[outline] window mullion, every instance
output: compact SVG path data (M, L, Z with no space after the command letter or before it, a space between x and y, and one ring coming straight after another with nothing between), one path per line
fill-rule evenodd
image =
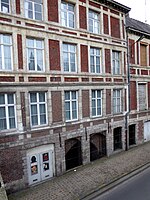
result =
M9 121L9 117L8 104L8 97L6 93L5 96L5 102L6 116L6 126L8 130L10 128Z
M39 93L37 93L37 109L38 121L38 125L40 125L40 107L39 109L40 105L39 98Z

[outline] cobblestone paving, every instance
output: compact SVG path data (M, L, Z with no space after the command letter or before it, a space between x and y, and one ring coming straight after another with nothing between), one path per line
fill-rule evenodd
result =
M103 158L96 161L90 164L80 167L75 171L71 171L59 177L56 177L53 179L41 184L23 191L10 195L9 196L9 200L75 200L79 199L85 195L89 192L104 184L106 184L113 180L113 179L131 171L139 166L150 162L150 142L145 144L129 150L130 151L120 153L115 155L108 158Z

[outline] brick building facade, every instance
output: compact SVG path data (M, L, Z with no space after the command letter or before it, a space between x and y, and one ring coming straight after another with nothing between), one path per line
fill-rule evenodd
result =
M93 1L83 0L72 0L68 1L52 0L13 0L3 3L1 0L0 27L0 121L0 170L5 184L8 191L17 190L61 174L68 170L83 164L86 164L103 156L107 156L125 149L125 117L128 107L127 100L127 47L125 25L125 16L131 9L114 1L106 0ZM130 85L135 88L135 83L133 80Z

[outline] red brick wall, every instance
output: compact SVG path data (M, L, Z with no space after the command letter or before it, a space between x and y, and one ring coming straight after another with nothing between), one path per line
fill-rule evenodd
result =
M3 149L5 150L0 150L0 169L4 182L4 183L8 183L17 180L22 179L23 173L22 159L21 155L21 151L20 147L11 147L13 148Z
M111 60L110 49L105 49L105 72L107 73L111 73Z
M125 39L125 25L123 19L122 21L122 27L123 39Z
M103 13L104 25L104 34L109 34L109 28L108 19L108 15L104 14Z
M133 110L137 110L137 96L136 92L137 94L136 89L136 82L135 81L131 81L130 84L130 98L131 96L130 100L131 98L130 103L130 109Z
M135 64L135 43L134 45L135 41L130 39L129 40L129 48L130 62L131 64Z
M149 46L149 67L150 65L150 44Z
M55 40L50 40L49 38L49 56L50 66L50 70L55 70L59 71L61 69L60 66L60 50L59 41Z
M59 91L52 91L51 95L52 95L51 99L52 97L52 119L54 123L57 122L61 122L62 120L62 105L61 92Z
M88 46L84 45L80 45L81 55L81 72L88 72L89 71L88 68Z
M25 92L21 92L20 94L21 100L21 105L22 119L23 126L25 129L26 125L26 111L25 98Z
M124 98L125 106L125 111L127 111L127 89L125 89L125 100Z
M89 90L83 90L82 93L82 109L83 119L85 117L89 117L90 115L90 106L89 103L90 105L89 101L90 103L89 96Z
M127 64L126 57L126 53L124 51L124 74L128 73L127 72Z
M115 18L111 16L110 18L111 26L111 36L113 37L120 38L120 26L119 19Z
M48 10L48 19L49 21L58 22L59 21L58 18L58 0L47 0Z
M16 14L20 14L21 13L20 10L20 0L16 0Z
M18 54L18 69L23 69L23 56L22 43L22 35L21 34L17 34L17 40Z
M106 114L111 114L111 90L110 89L106 89Z
M87 21L86 12L86 8L87 7L79 6L79 20L80 28L85 29L87 29Z

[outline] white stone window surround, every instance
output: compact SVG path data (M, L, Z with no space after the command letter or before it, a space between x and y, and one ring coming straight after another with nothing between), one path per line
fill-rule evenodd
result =
M0 34L0 72L1 70L4 71L12 71L13 60L12 57L13 59L12 52L12 36L7 34Z
M28 18L35 20L39 20L42 21L43 19L43 0L25 0L24 4L25 8L24 7L25 11L25 17Z
M88 20L89 28L88 26L89 32L96 34L100 34L100 13L97 12L93 10L89 9L88 16Z
M26 38L26 42L27 62L28 70L31 71L41 72L45 71L44 53L44 41L41 39L30 38Z
M118 75L121 74L121 52L119 51L114 51L113 49L112 54L112 59L113 73L114 75Z
M78 119L78 91L66 91L64 92L65 106L65 118L66 122L73 121L79 120Z
M48 124L48 120L47 107L47 96L46 92L31 92L29 93L30 105L30 119L31 127L41 126L46 125Z
M120 89L114 89L113 92L113 113L116 114L123 112L122 111L122 90Z
M102 73L102 59L100 58L102 58L101 54L102 56L102 50L100 48L96 47L90 47L90 72L93 73L97 74L98 73Z
M103 103L102 96L102 90L92 90L91 93L91 99L92 97L91 102L91 106L92 110L91 114L92 112L92 117L97 117L102 116L102 101Z
M76 44L68 43L63 43L62 46L63 56L62 54L63 64L63 71L66 72L76 73L77 71L77 46Z
M75 6L74 4L69 2L61 1L61 7L60 5L61 12L61 16L60 14L61 18L61 25L65 27L71 28L75 28Z
M1 93L0 96L0 130L15 129L17 125L16 122L16 105L15 94L13 93Z
M6 13L10 13L10 0L0 0L0 12Z

